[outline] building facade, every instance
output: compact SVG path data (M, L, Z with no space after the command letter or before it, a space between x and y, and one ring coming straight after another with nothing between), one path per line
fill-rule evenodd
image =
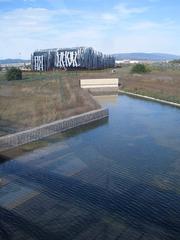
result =
M75 68L86 69L100 69L114 67L115 65L115 59L114 57L110 55L106 55L100 52L95 51L93 48L80 47L78 48L53 49L39 50L35 51L31 56L31 62L32 70L35 71L47 71L55 69L71 69Z

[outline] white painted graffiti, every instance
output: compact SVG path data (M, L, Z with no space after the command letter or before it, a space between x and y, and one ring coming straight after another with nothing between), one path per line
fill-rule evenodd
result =
M44 70L43 61L43 56L35 56L34 59L34 64L35 66L34 67L36 71L43 71Z
M64 68L73 67L78 67L81 65L79 64L78 63L78 58L77 60L78 54L76 51L72 51L68 52L70 51L61 52L57 51L56 56L56 67Z
M101 69L110 67L114 67L115 63L115 59L114 57L109 55L105 55L96 51L91 48L79 47L81 48L64 48L44 49L35 51L32 55L31 59L32 65L32 69L36 71L46 71L55 69L59 68L64 69L72 68L76 68L80 67L82 69Z

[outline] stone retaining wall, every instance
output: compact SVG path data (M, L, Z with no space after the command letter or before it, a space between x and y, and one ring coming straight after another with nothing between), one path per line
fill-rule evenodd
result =
M13 134L5 135L7 136L0 137L0 151L2 151L22 145L30 142L39 140L45 137L55 134L80 126L99 120L108 117L109 114L108 109L100 109L96 110L85 113L68 118L61 120L56 121L48 124L42 125L38 127L28 130Z

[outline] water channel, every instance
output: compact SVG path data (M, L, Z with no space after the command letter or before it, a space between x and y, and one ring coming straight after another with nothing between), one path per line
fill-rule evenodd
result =
M2 154L0 163L0 239L19 240L49 239L68 240L150 240L180 240L180 109L166 105L122 95L120 96L98 97L102 105L109 108L110 114L109 119L47 138L36 143L26 145Z

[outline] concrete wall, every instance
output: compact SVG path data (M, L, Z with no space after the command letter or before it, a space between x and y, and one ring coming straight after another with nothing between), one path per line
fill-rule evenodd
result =
M118 78L108 78L104 79L84 79L80 80L80 84L81 88L85 88L89 89L96 88L118 88Z
M96 110L85 113L65 119L56 121L48 124L42 125L38 127L28 130L13 134L8 135L6 136L0 137L0 151L2 151L22 145L34 141L36 141L45 137L58 133L63 132L67 130L96 121L104 118L108 117L109 113L108 114L108 109L98 109L100 110Z

